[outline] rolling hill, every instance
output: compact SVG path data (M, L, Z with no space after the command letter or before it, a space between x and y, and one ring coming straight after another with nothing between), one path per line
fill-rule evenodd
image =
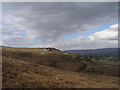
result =
M91 55L104 56L118 56L118 48L105 48L101 49L97 49L85 50L66 50L64 51L72 54L80 54Z
M3 79L2 84L4 88L22 88L26 87L33 88L101 88L105 87L112 88L118 88L118 76L117 70L118 72L118 68L116 65L108 64L107 65L107 66L99 61L95 61L85 58L89 56L85 55L77 55L66 53L54 48L18 48L6 47L2 47L2 73Z

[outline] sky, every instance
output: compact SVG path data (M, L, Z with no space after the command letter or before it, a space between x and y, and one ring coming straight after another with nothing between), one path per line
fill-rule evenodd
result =
M118 3L116 2L18 2L5 2L3 3L2 4L2 15L0 15L0 27L2 31L2 39L0 38L2 41L0 44L5 46L18 47L34 47L32 48L39 47L49 47L56 48L61 50L86 49L109 48L114 48L118 47ZM1 8L1 3L0 6Z

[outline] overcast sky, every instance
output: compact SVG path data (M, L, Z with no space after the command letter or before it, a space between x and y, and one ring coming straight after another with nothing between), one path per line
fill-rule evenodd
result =
M52 2L28 2L14 3L10 2L10 3L7 2L2 4L2 20L0 20L0 28L2 25L2 45L18 47L52 47L57 48L61 50L78 49L87 49L104 48L108 48L117 47L118 43L118 21L117 23L118 17L118 3L112 2L82 2Z

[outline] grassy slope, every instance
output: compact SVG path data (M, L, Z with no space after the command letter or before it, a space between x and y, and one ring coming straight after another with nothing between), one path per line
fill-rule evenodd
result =
M2 49L3 53L2 51L3 56L9 57L10 58L19 59L32 63L30 62L37 64L35 63L42 65L53 67L61 69L71 70L74 71L78 71L78 69L85 63L82 61L75 61L73 56L71 55L66 55L61 52L56 50L50 51L49 50L45 51L44 49L35 49L37 48L31 49L15 48L3 47L3 51Z
M56 69L45 66L40 65L36 64L31 64L31 63L20 60L12 59L5 57L3 57L3 87L13 87L17 88L18 87L34 87L32 88L39 87L44 88L44 87L58 88L62 87L63 88L71 88L69 87L78 88L92 88L97 87L95 88L102 87L114 87L114 88L118 86L117 81L118 78L113 76L96 75L94 74L78 73L69 71L61 70Z
M51 88L60 87L81 87L79 88L86 87L118 87L117 80L118 82L118 78L114 76L110 76L106 75L95 74L75 72L73 71L78 71L78 69L85 63L91 64L87 66L96 66L97 63L95 63L91 61L87 62L79 61L75 61L72 55L66 55L61 52L56 50L50 51L46 51L43 49L23 49L3 47L3 87L53 87ZM102 65L98 66L101 67L101 66ZM102 69L104 69L103 66Z

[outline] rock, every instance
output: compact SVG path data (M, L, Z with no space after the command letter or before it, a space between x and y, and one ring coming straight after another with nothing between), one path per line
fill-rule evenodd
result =
M84 63L84 64L81 65L78 71L82 71L86 70L87 66L88 65Z
M102 71L97 68L92 68L88 69L89 72L100 73L104 73Z

